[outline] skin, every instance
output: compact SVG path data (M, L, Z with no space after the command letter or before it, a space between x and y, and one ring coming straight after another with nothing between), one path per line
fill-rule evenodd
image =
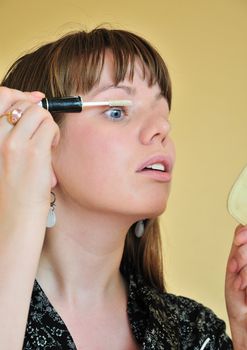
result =
M85 348L102 349L102 339L108 334L106 348L131 349L137 348L130 331L126 314L126 285L119 272L119 265L122 254L125 235L130 225L140 219L157 216L165 210L170 190L170 182L164 183L136 173L136 168L152 155L162 154L169 157L173 165L175 157L174 147L170 138L169 113L167 103L164 98L156 98L160 91L157 85L150 87L143 78L137 61L133 83L127 79L118 86L99 91L101 87L112 84L112 57L108 54L99 85L84 96L85 100L126 99L134 101L126 117L117 122L109 119L109 110L100 108L84 110L81 114L67 116L64 126L59 132L49 113L35 105L44 96L39 93L25 93L0 87L0 115L12 108L20 108L24 115L15 127L9 125L5 118L0 118L0 192L1 231L0 240L0 267L7 264L9 273L0 268L0 276L6 288L0 291L4 319L0 318L1 328L5 330L1 335L0 344L3 349L13 340L12 347L18 349L22 339L34 275L38 264L37 279L68 327L79 349ZM247 241L247 227L240 226L236 230L226 272L226 302L235 350L246 349L247 345L246 333ZM43 244L43 230L49 206L51 186L58 197L56 211L58 219L56 226L48 230ZM14 339L6 326L11 330L15 321L17 331ZM130 94L122 85L136 89L134 94ZM17 266L22 266L23 274L19 273ZM8 303L12 294L17 296ZM10 315L9 322L5 315Z

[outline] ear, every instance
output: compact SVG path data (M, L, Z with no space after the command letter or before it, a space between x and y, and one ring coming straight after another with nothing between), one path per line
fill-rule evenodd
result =
M57 178L53 169L52 167L51 182L51 188L54 188L57 184Z

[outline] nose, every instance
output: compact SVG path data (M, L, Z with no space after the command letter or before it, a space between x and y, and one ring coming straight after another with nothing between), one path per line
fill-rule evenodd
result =
M166 116L158 114L153 114L151 113L143 122L140 133L140 139L141 143L146 145L150 144L157 143L163 144L165 141L170 132L171 127L168 119Z

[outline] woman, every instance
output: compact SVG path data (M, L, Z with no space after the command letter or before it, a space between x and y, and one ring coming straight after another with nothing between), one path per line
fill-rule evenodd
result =
M225 333L225 324L208 309L194 301L166 293L163 280L161 247L157 217L165 210L169 194L175 156L174 147L169 135L170 127L171 87L169 75L164 62L154 48L142 38L126 31L98 28L89 33L81 32L69 34L22 57L13 65L3 80L0 89L0 213L0 272L1 284L0 349L155 349L232 349L232 342ZM227 270L226 297L235 350L246 348L245 336L246 250L246 227L237 231ZM37 104L44 97L60 96L81 95L85 101L129 100L128 106L102 106L86 108L80 113L51 114ZM48 215L52 222L46 229Z

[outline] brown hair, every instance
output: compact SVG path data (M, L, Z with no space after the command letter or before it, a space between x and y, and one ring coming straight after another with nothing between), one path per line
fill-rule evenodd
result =
M116 84L123 80L128 72L128 79L133 79L135 61L137 57L142 66L143 78L148 80L150 86L158 83L162 94L166 99L170 109L171 105L171 84L167 67L158 52L144 39L133 33L123 30L96 28L90 32L82 31L70 33L53 42L47 44L19 58L10 68L0 85L25 91L39 90L45 93L46 97L59 97L73 95L79 92L83 95L91 90L99 82L104 62L105 52L108 48L113 53L114 67L114 79ZM163 265L160 233L157 219L146 221L145 235L140 239L135 237L132 226L127 234L121 268L126 277L131 269L136 274L140 274L150 286L155 287L164 292ZM54 120L61 126L62 118L57 119L54 113Z

